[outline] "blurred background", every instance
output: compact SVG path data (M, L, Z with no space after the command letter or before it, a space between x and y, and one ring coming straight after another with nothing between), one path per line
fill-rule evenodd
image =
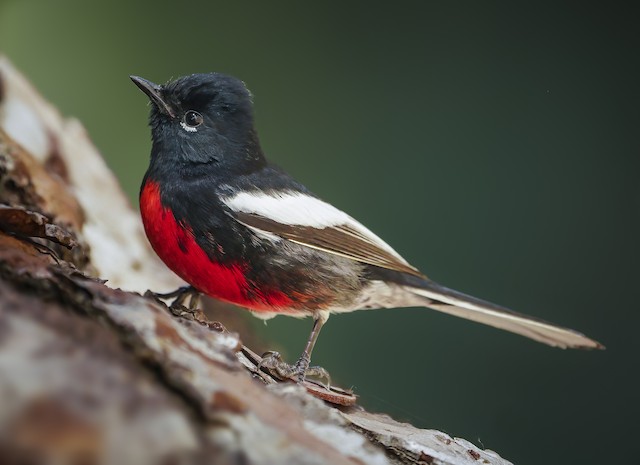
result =
M640 414L638 371L640 310L638 306L640 209L639 156L640 93L638 12L597 3L423 2L412 5L330 2L317 4L250 2L155 2L0 1L0 48L64 114L80 118L136 206L139 183L147 166L150 143L147 100L127 78L132 73L159 82L194 72L222 71L242 78L254 94L258 129L266 153L320 195L362 221L429 276L445 285L584 332L608 346L605 352L560 351L494 329L422 309L381 310L336 316L324 327L313 360L329 369L338 385L354 388L364 406L425 428L440 429L496 451L516 464L633 463L638 453L631 450ZM304 344L312 323L279 317L265 325L252 320L255 330L294 361Z

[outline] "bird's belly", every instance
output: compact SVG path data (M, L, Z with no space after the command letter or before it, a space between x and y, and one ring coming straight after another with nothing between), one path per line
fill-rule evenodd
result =
M150 181L144 186L140 197L141 215L146 234L154 250L166 265L180 277L200 291L212 297L239 305L257 311L289 313L293 311L290 298L285 294L276 290L262 290L254 283L247 282L246 273L249 264L231 261L225 263L213 261L198 244L191 229L187 226L178 223L170 209L164 207L161 203L159 189L156 183Z

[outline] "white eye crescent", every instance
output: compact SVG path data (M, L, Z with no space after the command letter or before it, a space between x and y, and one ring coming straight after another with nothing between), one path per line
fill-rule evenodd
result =
M197 132L197 127L203 123L203 116L199 113L192 110L188 110L185 114L180 124L183 129L188 132Z

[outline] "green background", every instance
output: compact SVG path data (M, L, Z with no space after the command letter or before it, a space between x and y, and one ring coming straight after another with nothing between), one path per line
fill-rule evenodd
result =
M457 2L373 3L171 2L6 1L0 4L0 48L64 114L79 117L134 201L146 167L150 145L146 99L127 77L132 73L160 82L192 72L222 71L241 77L254 93L258 128L266 153L319 194L361 220L432 278L449 286L585 332L607 345L606 352L560 351L484 326L418 308L353 313L332 318L322 333L313 360L329 369L339 384L354 387L364 405L423 427L441 429L496 451L518 464L637 463L638 401L639 312L638 305L640 198L638 175L640 104L638 13L618 6L597 7L585 2ZM257 329L284 347L290 360L299 354L312 322L278 318Z

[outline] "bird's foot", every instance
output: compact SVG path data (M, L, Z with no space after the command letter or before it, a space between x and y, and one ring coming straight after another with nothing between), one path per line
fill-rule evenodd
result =
M156 293L148 290L144 295L147 297L151 297L157 300L173 300L169 306L169 307L175 315L176 312L185 313L194 313L198 307L200 297L200 293L192 286L183 286L174 291L167 293Z
M262 367L266 369L274 376L281 380L292 380L298 383L304 382L307 377L312 377L317 379L326 380L325 388L330 389L331 383L331 378L327 370L319 366L310 366L310 361L308 357L304 355L300 357L295 364L289 364L282 360L280 353L273 351L269 351L262 355L262 359L258 364L256 370L260 371Z

